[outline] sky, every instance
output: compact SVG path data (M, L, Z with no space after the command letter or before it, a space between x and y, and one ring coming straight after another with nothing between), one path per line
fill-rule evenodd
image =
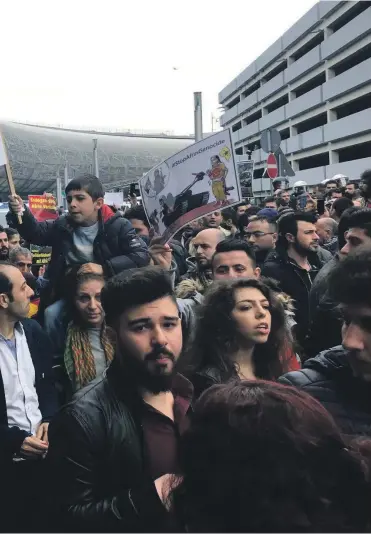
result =
M103 127L111 129L161 131L185 134L193 133L193 91L203 91L203 119L204 131L211 131L211 116L219 114L218 92L241 72L315 4L313 0L157 0L64 0L60 1L40 0L3 0L1 7L2 26L0 32L2 48L0 87L0 119L80 127Z

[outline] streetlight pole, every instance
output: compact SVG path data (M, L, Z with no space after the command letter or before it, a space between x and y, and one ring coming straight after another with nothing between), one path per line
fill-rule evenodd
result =
M194 120L195 138L195 142L198 142L203 139L203 135L202 114L202 93L200 92L194 92Z
M96 139L93 139L93 164L94 174L99 180L99 174L98 155L98 148L97 150L98 139L94 138Z

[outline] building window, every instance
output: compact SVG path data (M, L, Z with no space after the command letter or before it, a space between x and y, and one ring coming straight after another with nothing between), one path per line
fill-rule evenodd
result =
M343 27L360 14L371 6L371 1L358 1L353 3L353 5L347 12L342 15L332 23L328 26L335 34L339 29Z
M337 120L359 112L371 108L371 91L370 93L355 99L347 102L347 103L332 109L336 112Z
M279 73L284 71L287 67L287 61L288 60L284 59L283 60L279 60L278 59L279 63L277 66L267 73L262 75L262 80L263 82L267 82L269 81L279 74Z
M260 82L257 82L251 86L242 93L242 97L245 98L250 95L252 94L259 89L260 86Z
M318 127L327 124L327 113L325 112L320 114L319 114L314 117L293 125L296 129L298 134L300 134Z
M225 106L226 109L230 109L237 105L240 101L240 96L237 97Z
M317 46L321 44L324 40L324 30L319 30L317 34L308 42L300 48L295 52L292 55L293 60L296 61L305 55Z
M325 152L323 153L308 157L299 159L297 160L299 167L300 171L309 169L317 167L329 165L329 152Z
M294 94L296 98L297 98L303 95L317 87L321 86L326 80L326 76L325 72L322 73L312 78L308 81L292 90Z
M334 72L335 76L337 76L359 64L365 61L371 57L371 44L369 44L364 47L331 67Z
M235 149L235 154L238 155L243 155L243 147L239 147Z
M281 140L285 140L289 138L290 138L290 129L288 128L286 128L280 131L279 132L281 136Z
M371 151L371 142L361 143L357 144L341 149L337 151L339 156L339 163L343 163L343 162L366 158L370 157Z
M265 107L269 114L270 113L275 110L280 108L289 103L289 99L287 94L283 96Z
M261 147L260 143L260 139L256 141L244 146L244 148L246 153L251 152L257 150L259 150Z
M243 119L243 124L246 126L258 120L262 117L262 111L260 110L253 114Z
M241 121L238 122L232 126L232 131L235 132L241 129L242 127Z

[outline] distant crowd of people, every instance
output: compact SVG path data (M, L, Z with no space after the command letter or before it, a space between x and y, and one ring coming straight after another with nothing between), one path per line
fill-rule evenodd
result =
M349 181L343 189L329 180L321 196L307 195L303 205L288 190L281 189L257 207L246 202L209 214L185 227L166 244L155 235L142 206L135 202L123 213L104 204L103 186L95 176L84 175L71 181L65 191L69 211L53 221L37 222L19 196L9 197L8 229L0 228L0 463L4 491L1 502L0 529L7 532L369 532L371 527L371 204L371 171L365 171L359 180ZM28 244L53 247L48 267L34 266Z

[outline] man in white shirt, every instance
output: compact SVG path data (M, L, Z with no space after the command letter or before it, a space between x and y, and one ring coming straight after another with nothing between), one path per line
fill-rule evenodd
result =
M57 409L56 393L52 381L52 360L48 339L38 323L27 318L33 292L18 269L10 264L0 263L0 464L3 486L6 490L5 518L0 519L1 524L5 521L7 531L30 531L37 514L40 498L39 485L42 479L41 462L48 450L48 424ZM32 483L32 492L28 491ZM17 507L21 501L22 507Z

